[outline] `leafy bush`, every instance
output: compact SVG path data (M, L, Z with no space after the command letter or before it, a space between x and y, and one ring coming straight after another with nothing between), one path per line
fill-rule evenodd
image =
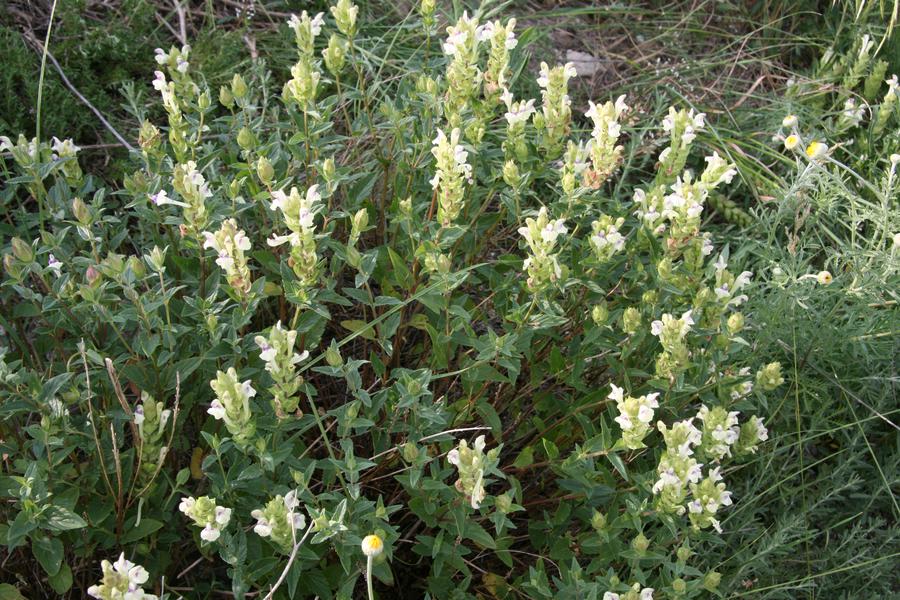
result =
M711 564L706 553L730 541L728 515L742 511L744 497L728 491L734 471L747 471L768 431L756 414L785 380L779 363L759 360L742 306L748 300L750 272L730 268L751 247L717 249L700 223L706 199L729 184L737 171L716 152L702 158L691 149L707 125L702 112L670 108L659 136L623 96L584 110L589 133L582 132L567 89L573 66L540 66L540 100L514 99L526 61L510 20L481 23L464 15L439 37L433 3L423 2L416 26L423 34L417 60L392 64L393 38L357 38L357 8L342 0L331 11L333 27L305 13L288 23L298 54L279 99L272 74L259 62L216 91L192 74L190 48L157 50L154 87L161 97L167 123L142 123L137 167L116 190L83 173L71 141L4 140L18 171L5 188L10 242L4 253L1 442L8 474L0 479L8 520L0 529L10 551L6 567L26 589L112 598L124 585L159 595L205 596L219 590L284 597L392 597L502 597L691 598L735 588L744 566ZM811 178L824 172L822 155L800 162ZM818 285L797 273L796 286Z

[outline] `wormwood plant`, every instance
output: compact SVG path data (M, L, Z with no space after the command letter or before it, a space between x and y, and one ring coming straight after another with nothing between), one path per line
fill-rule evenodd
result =
M522 64L514 22L462 15L439 36L433 1L419 7L423 59L392 79L382 75L392 43L358 38L358 7L341 0L325 14L292 16L285 31L296 40L297 58L289 80L275 84L261 63L215 91L192 72L189 47L156 50L154 87L168 118L140 127L138 164L119 190L107 189L81 171L72 141L2 140L16 167L5 188L16 232L4 253L2 419L5 568L34 593L79 591L97 598L202 597L216 590L267 597L577 597L613 599L688 598L719 593L720 572L697 569L695 554L718 542L722 518L739 499L728 491L729 470L768 438L756 404L784 381L779 363L757 364L742 334L751 273L729 268L729 252L700 229L706 199L737 173L717 152L687 170L694 140L707 127L703 113L672 107L660 127L666 139L655 163L629 170L635 181L618 179L634 117L625 97L574 108L567 92L574 65L540 64L538 99L517 98L513 91ZM574 127L582 114L591 127L586 137Z

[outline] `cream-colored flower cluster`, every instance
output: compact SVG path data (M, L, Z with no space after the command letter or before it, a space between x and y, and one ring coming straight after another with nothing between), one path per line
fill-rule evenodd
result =
M268 502L264 508L252 510L251 516L258 521L254 527L254 532L261 537L267 538L285 554L289 554L298 539L297 532L303 530L306 526L306 516L298 510L300 503L296 491L292 490L284 496L277 495Z
M213 249L216 253L216 264L224 270L227 281L236 294L243 301L248 298L252 282L247 262L246 254L251 248L251 242L243 230L238 229L236 219L226 219L215 233L204 231L204 248Z
M209 383L216 395L207 412L217 420L222 420L237 444L243 447L247 447L255 433L255 426L250 405L250 399L256 395L256 390L252 387L250 379L240 383L236 371L233 367L229 367L226 372L218 371L216 378Z
M531 254L523 261L523 267L527 274L527 287L534 292L541 291L556 283L564 280L567 276L568 268L559 263L558 255L555 251L557 242L560 236L568 232L564 219L551 219L545 206L540 208L537 218L526 218L526 224L518 229L518 233L523 237Z
M618 166L621 160L623 148L618 142L621 131L619 120L629 107L625 104L626 95L620 95L615 102L609 101L600 105L589 102L590 109L584 114L593 121L592 137L589 143L589 149L592 167L583 173L585 187L596 189L602 185Z
M101 561L102 580L99 584L90 586L87 591L89 596L102 600L157 600L157 596L143 591L143 585L149 580L149 573L142 567L125 559L123 552L113 564L106 560Z
M206 542L216 542L220 537L222 532L228 525L231 519L232 509L217 505L215 499L204 496L196 498L190 497L183 497L179 505L179 510L192 520L196 526L201 527L200 538Z
M447 456L448 462L456 467L458 472L458 479L455 485L457 490L467 497L473 509L478 509L486 497L485 484L485 472L489 462L496 462L496 456L498 452L496 448L486 453L484 452L486 446L485 435L477 436L473 447L469 447L467 440L461 440L456 448L450 451Z
M468 153L460 143L461 131L455 127L448 138L443 130L438 130L437 136L433 141L432 153L436 161L436 172L431 182L437 196L438 209L437 218L442 227L449 227L458 218L464 207L465 187L466 183L472 184L472 167L467 163Z
M611 383L611 392L608 397L616 402L619 414L615 419L622 431L622 444L629 449L637 449L645 447L643 440L651 430L650 424L654 416L654 409L659 408L658 393L652 393L637 397L625 396L624 389Z
M171 409L166 409L163 402L156 402L152 396L146 392L141 392L141 403L134 409L134 421L137 426L141 441L140 451L141 457L141 470L139 476L142 482L148 483L157 473L169 450L166 444L167 426L172 413Z
M306 351L299 353L294 351L297 335L297 331L284 329L279 321L271 330L268 336L257 335L254 340L260 350L260 358L264 361L266 370L273 379L274 385L269 390L272 395L272 402L275 413L280 417L297 410L299 400L297 393L304 379L296 374L296 365L308 358L310 352Z
M289 195L278 189L272 193L271 209L280 213L290 233L286 235L273 235L267 242L269 246L276 247L286 243L290 244L290 258L289 263L299 281L299 296L304 299L318 281L320 269L315 236L315 216L320 207L321 199L317 184L308 188L305 196L301 196L297 189L292 186Z

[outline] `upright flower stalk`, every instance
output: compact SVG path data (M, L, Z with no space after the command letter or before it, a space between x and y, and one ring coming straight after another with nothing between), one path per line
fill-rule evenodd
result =
M318 282L320 267L318 260L315 233L315 214L320 209L321 197L316 184L307 189L305 196L301 196L296 187L292 187L289 195L278 189L272 193L271 209L281 214L290 233L286 235L273 235L267 242L269 246L276 247L286 243L290 244L290 256L289 263L298 279L298 296L302 303L310 300L310 293Z
M249 297L252 281L245 254L251 249L251 243L244 231L237 228L237 222L233 219L227 219L222 224L219 230L213 233L204 230L204 248L212 249L217 253L216 264L224 271L229 285L235 293L242 301L246 301Z
M436 171L431 183L437 194L437 218L441 227L449 227L458 218L464 207L465 185L473 183L472 168L467 162L468 153L460 143L460 130L455 128L448 139L443 130L439 129L437 136L433 141L432 153L436 162Z
M272 395L273 411L281 418L298 410L299 397L297 393L304 379L296 374L296 365L309 357L309 351L298 353L294 351L297 335L296 331L284 329L279 321L271 330L268 336L257 335L254 340L260 350L260 358L264 361L266 370L272 378L274 384L269 390Z
M240 383L236 371L233 367L229 367L226 372L218 371L215 379L209 383L216 395L207 412L217 420L222 420L238 446L245 448L249 446L256 429L250 405L250 399L256 395L256 390L252 387L250 379Z
M572 62L550 68L547 63L542 62L540 66L540 77L536 80L542 91L542 111L534 116L535 126L541 134L541 144L546 154L551 157L558 155L564 138L569 132L571 120L571 100L568 94L568 81L578 74Z

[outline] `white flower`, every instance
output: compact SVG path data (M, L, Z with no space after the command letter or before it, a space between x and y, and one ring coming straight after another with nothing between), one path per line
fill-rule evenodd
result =
M782 121L782 126L786 128L793 128L797 126L798 122L798 116L791 114L784 117Z
M197 501L192 497L183 497L180 502L179 509L182 513L187 514L192 511Z
M218 399L214 399L211 404L207 411L207 413L214 417L216 420L220 420L224 418L226 413L225 407L221 403Z
M53 271L56 277L61 276L61 272L62 262L60 261L51 253L48 257L48 268Z
M611 383L611 387L612 391L608 396L608 398L617 402L622 402L624 398L624 392L623 388Z
M446 55L452 56L456 56L462 48L463 48L468 37L468 32L462 29L458 30L452 27L453 31L449 34L447 39L443 44L443 50Z
M204 541L210 542L214 542L219 539L220 535L221 535L220 530L215 527L211 524L207 524L201 531L200 536Z
M384 546L383 542L378 535L372 534L373 535L368 535L361 541L361 549L364 555L368 557L372 557L377 556L383 552Z

